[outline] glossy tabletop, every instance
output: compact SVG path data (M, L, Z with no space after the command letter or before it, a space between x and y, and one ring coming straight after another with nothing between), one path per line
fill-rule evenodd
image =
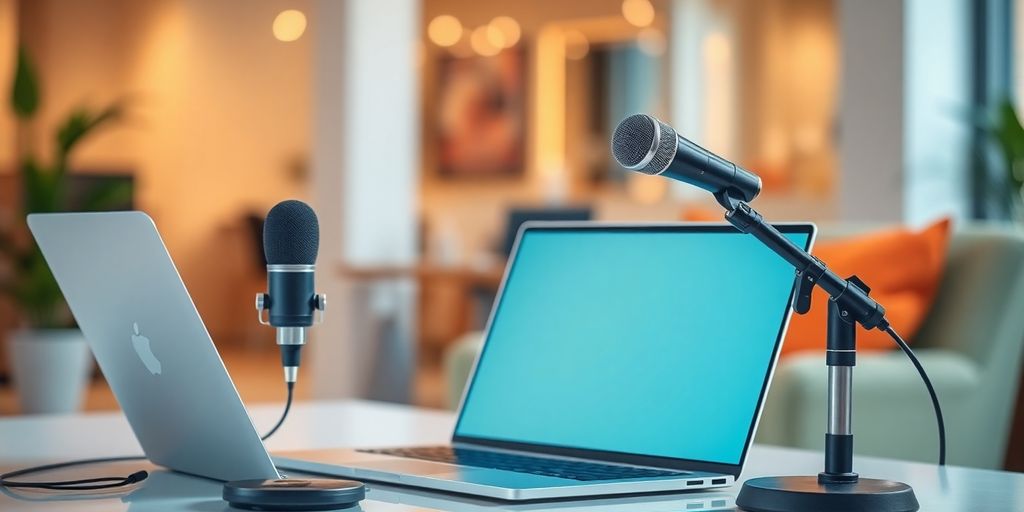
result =
M267 444L273 453L300 450L348 446L385 446L447 442L454 420L452 413L361 401L297 403L284 427ZM46 492L4 490L0 497L0 511L40 510L83 511L231 511L220 498L221 485L217 482L152 468L148 463L128 463L78 468L36 478L50 479L116 475L125 475L139 469L152 469L150 478L140 487L125 494L63 498ZM24 466L82 458L140 454L141 450L124 418L116 413L63 416L20 417L0 420L0 472ZM656 496L514 504L371 484L366 499L356 511L529 511L552 510L599 512L677 512L707 510L734 510L734 501L739 485L723 491L678 493ZM864 476L899 480L913 485L923 511L1024 511L1024 474L951 467L942 469L932 465L862 457L857 459L855 469ZM750 454L743 478L772 475L817 474L822 464L821 453L756 445ZM280 412L280 405L260 405L251 408L252 417L260 429L273 424Z

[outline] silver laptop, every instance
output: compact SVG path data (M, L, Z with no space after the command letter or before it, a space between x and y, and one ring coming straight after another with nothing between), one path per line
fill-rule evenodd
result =
M792 270L755 240L724 225L614 225L583 223L527 224L522 228L486 331L486 342L464 396L451 445L294 453L273 459L280 468L513 500L641 493L728 486L738 475L749 447L789 316ZM148 458L173 470L224 480L279 477L150 218L141 212L31 215L28 223ZM779 225L781 231L808 249L815 235L812 225Z
M105 376L147 457L154 463L186 473L227 481L231 480L279 478L279 474L264 447L208 333L151 219L142 212L118 212L114 213L34 214L27 218L31 230Z
M790 266L755 239L727 225L564 223L526 223L521 229L484 336L483 348L465 390L450 445L300 452L274 458L280 467L320 474L393 483L510 500L524 500L658 492L724 487L733 483L743 467L788 321L794 275ZM814 238L813 224L777 225L796 244L809 250Z

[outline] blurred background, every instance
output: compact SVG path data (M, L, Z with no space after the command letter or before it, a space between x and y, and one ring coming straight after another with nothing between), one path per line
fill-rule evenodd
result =
M654 113L686 136L762 175L765 189L754 205L773 221L816 221L822 228L822 257L844 272L866 275L933 373L951 420L951 463L1024 470L1024 414L1019 393L1024 299L1021 239L1024 136L1014 104L1024 91L1024 5L1018 0L594 0L581 1L359 0L0 0L0 262L0 415L116 409L117 404L71 329L75 326L23 224L29 211L142 209L152 216L245 401L281 401L284 395L273 331L258 324L252 298L266 286L260 235L265 212L283 198L305 199L317 209L322 229L317 284L331 299L324 324L314 328L298 390L299 399L357 397L440 408L456 406L519 224L527 220L721 221L721 211L703 191L624 171L610 158L609 134L620 119L634 112ZM857 426L862 452L925 460L934 457L933 415L913 370L884 342L865 341L880 367L864 363L865 386ZM791 390L801 383L822 386L823 316L795 321L760 433L762 442L813 447L820 442L824 405ZM18 368L61 360L68 370L44 369L34 381ZM894 421L910 438L886 445Z

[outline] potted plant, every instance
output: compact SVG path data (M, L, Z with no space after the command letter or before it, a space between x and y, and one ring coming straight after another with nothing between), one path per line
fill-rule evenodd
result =
M5 263L5 271L0 276L0 291L11 300L20 314L20 325L8 338L8 365L23 413L50 413L71 412L79 408L92 365L92 360L83 336L77 328L57 284L37 246L32 242L22 224L19 228L0 231L0 257ZM56 129L52 159L46 163L36 157L29 144L22 144L19 150L18 180L20 185L21 214L68 211L77 208L87 210L106 209L107 205L122 203L131 196L131 188L124 183L100 185L91 190L74 206L70 202L68 163L74 149L97 130L118 120L122 112L120 104L116 103L98 111L78 107ZM38 110L40 100L38 81L25 48L19 48L16 69L10 96L10 105L21 128L31 122Z
M1011 100L1006 99L998 103L988 114L983 113L978 124L990 143L995 149L996 157L993 165L997 168L995 181L990 186L995 195L994 200L1001 203L1002 208L1011 219L1024 224L1024 129L1018 116L1015 106Z

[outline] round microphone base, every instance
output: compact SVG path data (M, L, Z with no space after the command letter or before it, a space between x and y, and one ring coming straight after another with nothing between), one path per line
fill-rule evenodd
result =
M736 504L739 509L750 512L826 512L831 511L854 512L913 512L919 510L919 505L913 490L909 485L900 482L862 478L852 483L819 483L817 476L758 477L745 482L736 500Z
M278 480L247 480L228 482L224 485L222 497L233 508L248 510L267 511L311 511L334 510L354 507L365 498L365 487L361 482L331 479L280 479Z

